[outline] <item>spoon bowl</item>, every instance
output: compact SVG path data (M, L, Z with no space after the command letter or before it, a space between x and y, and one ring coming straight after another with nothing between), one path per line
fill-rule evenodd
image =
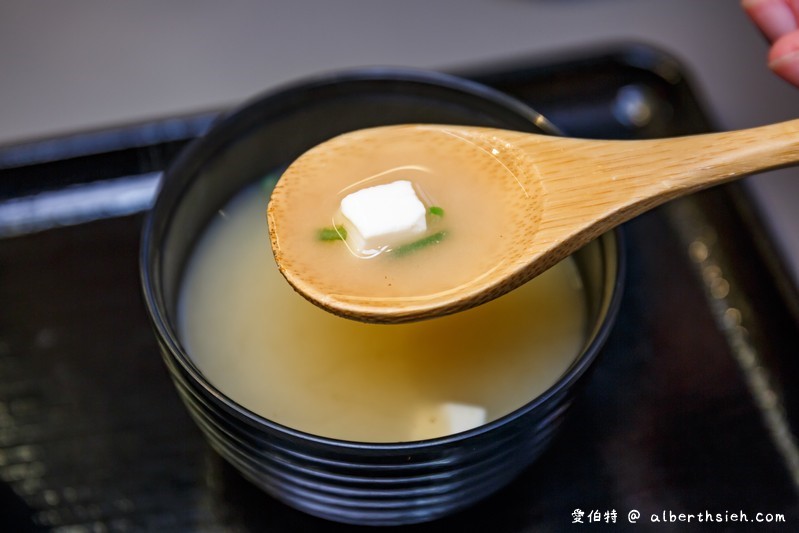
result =
M368 322L397 323L425 319L461 311L493 299L528 281L601 234L647 210L680 196L762 170L795 164L799 159L799 120L747 130L665 139L634 141L614 141L573 139L490 128L442 125L404 125L365 129L339 136L306 152L287 169L273 192L267 213L271 241L278 267L291 285L311 302L337 315ZM420 151L435 151L438 157L447 158L473 170L467 185L475 196L485 200L485 211L506 213L502 223L501 246L488 250L475 249L473 256L482 256L481 269L465 280L457 280L431 291L386 296L352 292L343 282L319 276L308 259L297 255L282 237L295 223L297 214L318 211L316 188L320 180L351 159L375 157L397 150L398 146L410 146Z

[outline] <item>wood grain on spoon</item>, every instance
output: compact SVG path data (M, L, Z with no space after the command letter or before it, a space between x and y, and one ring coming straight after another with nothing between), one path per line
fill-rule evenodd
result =
M521 285L604 232L660 204L683 195L762 170L791 165L799 162L799 120L745 130L656 140L618 141L572 139L486 128L443 125L401 125L362 130L339 136L310 150L291 165L278 182L268 206L269 235L279 269L294 288L312 302L329 311L348 318L377 323L397 323L419 320L464 310L497 297ZM300 213L314 212L317 184L335 171L336 164L353 157L363 158L411 141L423 151L434 148L439 157L452 157L479 170L458 186L474 188L478 195L484 187L497 208L510 214L503 232L503 244L484 272L467 281L425 294L403 294L384 297L355 293L315 273L310 261L296 256L280 237L295 223Z

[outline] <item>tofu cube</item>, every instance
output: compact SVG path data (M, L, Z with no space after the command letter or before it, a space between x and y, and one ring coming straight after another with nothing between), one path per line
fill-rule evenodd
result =
M358 251L365 252L405 244L426 231L426 208L417 196L411 182L406 180L399 180L392 183L365 188L348 195L340 202L340 211L344 218L348 233L348 240Z
M485 408L479 406L452 402L448 402L443 405L441 410L445 418L448 422L449 430L451 434L462 432L480 426L486 422L486 412Z
M447 402L434 406L419 413L410 429L410 440L421 440L454 434L469 430L484 424L487 419L486 409L480 406L454 402Z

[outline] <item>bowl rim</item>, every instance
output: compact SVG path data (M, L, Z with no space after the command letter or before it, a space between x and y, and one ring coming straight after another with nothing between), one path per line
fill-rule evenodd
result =
M140 281L149 318L163 352L167 352L179 371L220 407L240 420L259 429L315 444L340 449L382 451L421 451L482 436L523 417L566 389L573 387L598 356L615 322L621 301L626 270L625 247L622 229L618 228L600 237L601 245L615 244L615 251L606 251L603 255L615 252L615 272L604 318L592 339L560 378L546 390L511 412L478 427L459 433L423 440L400 442L377 442L355 441L317 435L276 422L249 409L230 398L208 380L192 361L167 313L158 271L161 262L154 236L156 224L169 224L183 190L191 184L190 179L178 180L180 176L190 178L222 148L228 144L233 134L247 127L263 108L279 108L283 104L328 86L344 83L373 81L421 83L459 92L498 104L526 119L534 126L549 134L561 134L560 130L542 115L518 99L478 82L439 72L413 68L376 66L327 72L282 85L259 94L221 116L204 135L194 140L184 148L162 174L156 194L156 200L145 216L141 234L139 258ZM608 272L604 275L608 284Z

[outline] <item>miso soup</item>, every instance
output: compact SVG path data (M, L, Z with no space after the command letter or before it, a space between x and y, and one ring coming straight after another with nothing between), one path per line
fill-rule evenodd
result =
M246 191L221 210L200 241L188 265L180 301L180 327L182 339L193 361L212 384L243 407L284 426L321 436L362 442L398 442L438 437L502 417L525 404L553 385L575 360L585 341L587 316L581 280L574 262L569 258L510 294L471 310L428 321L398 325L365 324L328 314L296 294L277 270L265 225L265 213L271 181L265 186Z

